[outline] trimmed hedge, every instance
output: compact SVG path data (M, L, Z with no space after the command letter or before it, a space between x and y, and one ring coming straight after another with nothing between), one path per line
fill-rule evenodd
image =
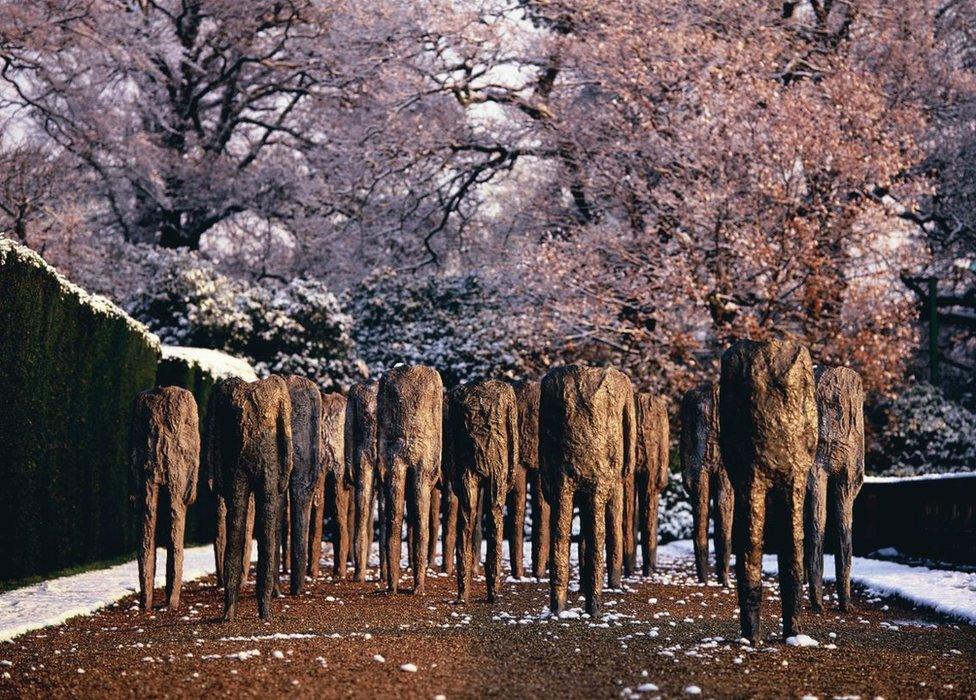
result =
M105 299L91 296L61 277L32 250L0 238L0 484L0 580L15 580L131 553L135 544L135 523L130 503L127 459L129 428L133 398L138 392L154 386L160 353L159 340Z

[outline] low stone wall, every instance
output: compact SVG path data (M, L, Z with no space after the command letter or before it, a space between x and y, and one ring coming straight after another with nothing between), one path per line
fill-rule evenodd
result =
M128 443L133 398L138 392L154 386L160 353L159 340L108 300L92 296L61 277L34 252L7 239L0 239L0 515L0 580L15 580L127 554L134 549L135 530L129 494Z

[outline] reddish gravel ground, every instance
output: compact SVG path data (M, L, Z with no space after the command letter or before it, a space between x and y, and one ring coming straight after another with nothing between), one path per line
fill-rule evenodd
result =
M699 689L701 696L916 698L976 697L976 628L931 614L895 600L857 596L858 611L842 618L834 610L804 617L804 631L821 643L817 648L787 647L777 640L775 586L768 580L765 616L770 633L757 651L738 643L735 595L729 590L695 583L689 561L666 562L651 580L628 579L626 590L605 592L605 615L600 619L546 617L547 583L532 581L505 583L503 599L491 606L479 598L467 606L453 605L454 581L442 576L432 579L426 596L383 594L376 583L316 581L305 596L277 600L275 621L266 623L257 620L252 586L248 586L237 623L220 624L221 597L211 577L185 585L182 611L141 615L134 607L134 596L96 614L28 634L0 646L0 697L173 697L248 696L449 698L482 697L535 697L572 698L686 696Z

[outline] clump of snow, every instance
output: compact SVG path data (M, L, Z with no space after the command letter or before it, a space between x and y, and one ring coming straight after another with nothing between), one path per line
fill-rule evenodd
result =
M158 351L160 347L160 339L143 324L133 318L110 300L100 295L93 295L71 282L51 266L36 252L7 238L0 237L0 270L12 260L39 269L57 281L61 297L71 297L97 315L112 319L122 320L131 331L143 337L146 343Z
M400 670L406 672L413 673L417 672L418 668L415 664L411 663L405 663L400 666Z
M217 379L236 377L248 382L256 381L258 377L251 365L246 361L217 350L202 348L162 345L162 359L177 358L187 363L199 367L213 376Z
M385 657L380 654L374 654L373 659L379 663L385 663Z
M696 685L690 685L685 687L683 692L688 695L701 695L702 691L700 687Z
M808 635L802 634L791 636L786 639L786 644L790 646L805 647L815 647L819 646L819 642Z
M658 686L653 683L643 683L638 685L636 689L637 691L642 693L647 692L656 692L659 690Z

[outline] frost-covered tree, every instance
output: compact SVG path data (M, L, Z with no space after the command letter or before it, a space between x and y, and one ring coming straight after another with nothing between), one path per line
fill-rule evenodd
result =
M976 415L946 398L940 390L927 383L920 383L909 388L894 399L885 402L875 409L878 426L874 440L869 442L868 470L879 474L902 476L930 473L972 471L976 461Z
M133 294L127 305L129 311L158 334L164 343L219 349L249 359L259 374L299 374L315 380L325 389L344 388L366 376L366 366L356 355L352 332L352 319L342 311L337 297L319 281L297 278L285 284L253 285L221 274L211 265L198 259L193 253L154 252L153 268L157 271L146 287Z
M546 360L537 339L532 338L532 319L512 313L513 301L501 290L475 275L429 277L398 273L388 267L376 271L348 292L346 308L355 320L354 334L360 353L374 373L379 373L399 363L434 365L441 373L447 386L477 378L522 378L535 375Z

